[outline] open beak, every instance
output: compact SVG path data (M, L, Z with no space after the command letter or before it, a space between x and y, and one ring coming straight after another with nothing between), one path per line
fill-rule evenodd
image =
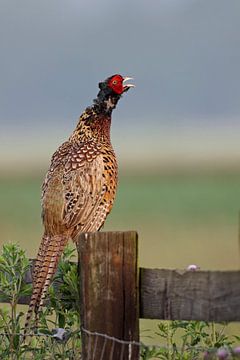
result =
M134 79L131 77L125 77L123 80L123 90L124 92L129 90L132 86L133 89L135 86L136 85L129 83L131 84L126 84L127 81L132 80Z

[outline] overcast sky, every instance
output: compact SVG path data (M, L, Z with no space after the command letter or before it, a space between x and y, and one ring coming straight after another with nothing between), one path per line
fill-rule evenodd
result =
M72 130L79 115L97 94L97 82L116 72L134 77L136 88L124 96L114 114L113 134L117 147L121 148L121 139L117 135L126 134L125 158L130 150L132 135L136 135L135 154L158 151L162 154L178 154L180 146L188 153L196 149L201 152L201 144L209 143L209 152L214 141L213 153L221 149L221 143L237 156L240 151L239 138L240 92L240 0L124 0L120 1L104 0L100 1L60 0L0 0L0 121L2 130L0 136L0 150L2 154L9 150L8 145L12 142L11 150L7 155L21 161L20 148L26 162L26 156L35 156L35 152L44 157L66 138ZM172 147L168 142L161 148L161 140L168 138L175 143ZM151 147L154 141L159 141L159 147ZM178 130L183 137L178 144ZM197 142L199 130L201 141Z

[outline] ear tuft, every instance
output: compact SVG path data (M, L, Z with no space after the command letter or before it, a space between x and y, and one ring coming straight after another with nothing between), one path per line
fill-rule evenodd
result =
M98 85L100 90L104 89L106 86L105 82L100 82Z

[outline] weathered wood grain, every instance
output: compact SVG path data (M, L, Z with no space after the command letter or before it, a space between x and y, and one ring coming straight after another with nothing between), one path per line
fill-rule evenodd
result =
M195 271L197 272L156 269L147 269L142 268L140 271L140 318L179 320L199 320L220 322L225 321L240 321L240 271Z
M109 335L122 340L131 341L139 341L139 332L138 283L137 252L137 236L136 232L112 232L110 233L91 233L80 236L77 246L78 247L80 271L81 323L84 328L91 331ZM139 358L138 347L133 348L130 355L129 347L125 345L123 356L121 352L123 348L122 344L114 343L109 339L104 345L104 338L98 338L97 345L94 341L95 339L87 335L83 330L82 334L83 346L82 355L83 359L88 359L89 352L94 355L94 359L109 360L109 354L112 354L112 359L126 359L134 360Z

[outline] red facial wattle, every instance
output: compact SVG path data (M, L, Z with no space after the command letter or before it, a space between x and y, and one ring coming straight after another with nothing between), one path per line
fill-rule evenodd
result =
M126 84L123 82L130 80L132 80L132 78L128 77L124 77L124 78L120 75L113 75L115 76L111 77L108 83L108 85L116 94L121 95L122 93L126 91L131 87L136 87L132 84Z
M116 75L110 79L109 82L109 86L115 93L119 94L119 95L123 93L124 88L123 87L123 80L124 80L122 76L120 75Z

